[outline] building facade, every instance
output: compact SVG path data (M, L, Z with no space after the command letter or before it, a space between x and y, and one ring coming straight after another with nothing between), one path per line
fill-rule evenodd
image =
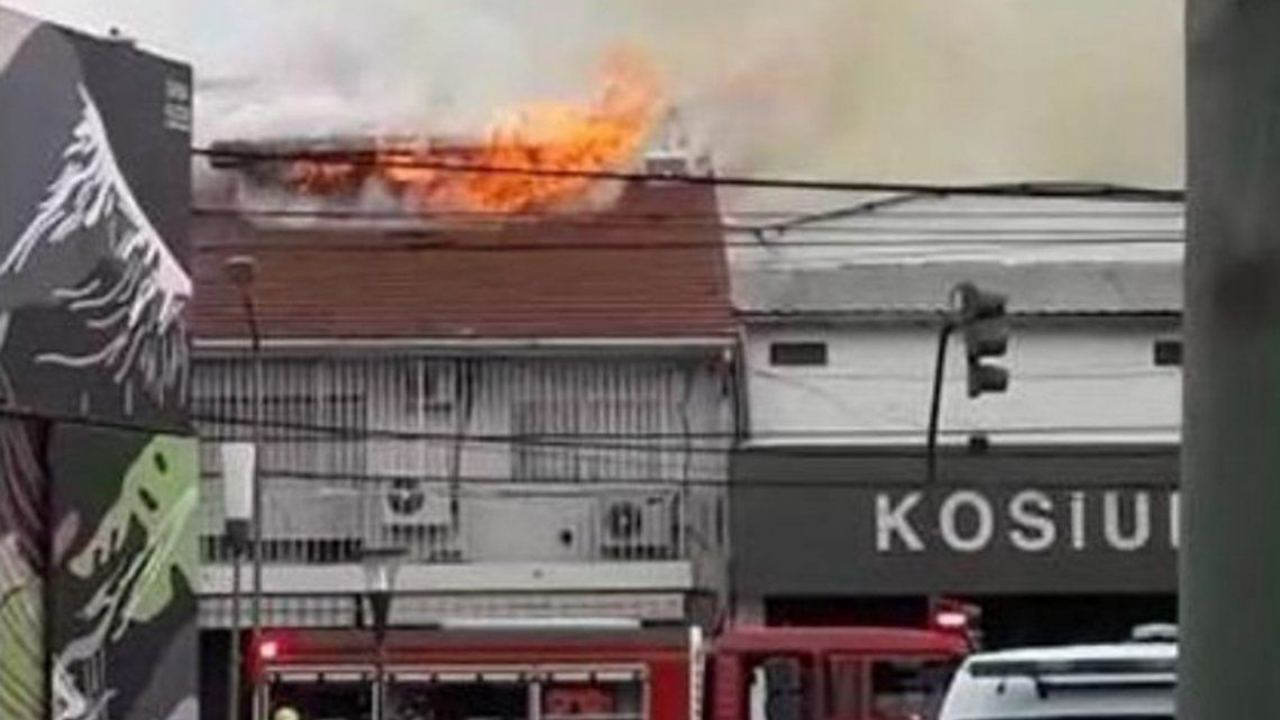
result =
M605 210L537 218L489 218L479 224L398 217L395 228L371 222L274 224L250 213L208 217L201 234L193 403L202 438L204 574L200 606L211 658L221 657L231 617L231 574L221 508L220 442L257 438L263 488L265 624L271 627L350 627L363 622L361 555L368 548L392 545L407 551L390 614L393 627L429 627L455 620L615 619L679 624L710 621L725 592L727 449L735 427L735 336L714 191L667 186L629 187ZM262 347L253 353L244 303L220 272L228 257L252 255L258 266L252 305ZM666 215L706 219L642 233L628 217ZM239 173L230 196L239 207L254 207L263 190ZM216 669L205 674L211 687L220 684Z
M842 217L838 229L848 248L787 241L739 253L735 270L735 303L745 328L744 369L749 431L733 466L733 583L737 616L771 623L920 622L942 596L966 600L981 610L981 627L990 645L1113 638L1138 621L1173 620L1178 506L1177 481L1180 406L1181 210L1160 205L1031 199L998 201L924 198ZM963 343L954 337L944 375L937 482L926 483L925 441L939 331L953 286L966 281L1008 295L1011 331L1006 365L1011 375L1008 392L968 398Z

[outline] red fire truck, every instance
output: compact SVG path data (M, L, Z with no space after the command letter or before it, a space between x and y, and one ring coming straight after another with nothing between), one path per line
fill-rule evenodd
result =
M731 627L707 642L697 628L628 626L624 623L548 622L538 624L456 627L426 630L395 630L387 634L379 650L371 632L356 630L303 630L270 634L259 647L258 717L299 717L303 720L491 720L928 720L933 717L952 672L971 648L967 635L958 629L767 627ZM384 678L382 696L376 692L378 676ZM384 696L386 713L376 710Z

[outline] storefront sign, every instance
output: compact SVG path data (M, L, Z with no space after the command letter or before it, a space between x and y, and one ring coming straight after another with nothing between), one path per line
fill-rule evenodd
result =
M1077 552L1088 551L1091 538L1101 549L1119 552L1137 552L1161 544L1171 550L1177 548L1178 494L1147 491L1073 491L1054 495L1044 490L1026 489L1017 491L966 489L937 494L932 497L925 490L876 492L875 503L876 553L947 551L959 553L981 553L1002 545L1022 553L1044 553L1062 544ZM1165 516L1167 532L1158 536L1152 531L1155 512ZM925 509L927 498L934 507Z
M1173 448L1025 449L944 457L938 486L923 485L923 456L900 450L747 450L735 456L733 478L734 583L741 592L797 595L959 593L1164 592L1173 590L1178 531L1177 451Z

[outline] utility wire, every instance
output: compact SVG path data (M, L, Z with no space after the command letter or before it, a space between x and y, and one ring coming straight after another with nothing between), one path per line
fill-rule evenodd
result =
M516 221L545 224L554 228L571 227L667 230L673 228L698 228L734 233L786 232L805 233L899 233L980 235L995 234L1133 235L1154 232L1108 228L1033 227L1013 226L1003 223L987 227L914 226L894 224L866 225L847 224L827 225L790 213L780 214L789 221L764 224L726 222L710 212L677 214L659 213L573 213L538 212L505 214L495 213L412 212L404 210L385 211L358 209L253 207L200 205L191 207L191 214L200 217L262 218L286 220L337 220L406 221L403 225L388 226L387 230L459 231L432 224L437 221L470 220L482 225L485 220L519 225ZM822 214L829 219L847 216L844 210ZM886 218L897 222L898 217ZM724 213L733 218L735 213Z
M411 232L416 229L467 232L465 224L459 230L434 223L470 222L477 226L500 223L520 227L549 226L556 229L576 227L661 230L678 229L705 229L733 233L846 233L997 234L1131 235L1154 232L1108 228L1034 227L1012 226L1004 222L985 227L950 227L933 224L917 226L899 224L900 220L937 220L937 216L908 218L895 216L881 218L892 222L877 224L825 224L814 216L785 212L773 216L784 220L766 223L726 222L713 212L693 213L647 213L605 212L598 213L528 212L499 213L495 212L456 213L452 212L326 208L297 208L196 205L191 208L192 215L199 217L255 218L286 220L383 221L389 233L401 229ZM1033 215L1012 219L1029 220L1052 219L1080 219L1083 215L1064 215L1054 217ZM821 213L827 221L849 216L844 210ZM726 211L725 217L749 217ZM963 217L971 223L975 218Z
M1099 199L1130 201L1182 202L1185 194L1183 190L1091 182L1025 182L970 184L943 184L842 181L772 177L693 175L578 169L559 169L446 162L367 151L271 151L214 147L193 147L191 153L224 165L246 165L303 162L338 164L362 168L405 168L469 174L498 174L546 177L723 187L742 187L842 192L870 192L946 196L1025 197Z
M14 404L0 404L0 418L38 422L55 423L150 434L163 434L187 437L195 436L195 432L189 425L183 424L166 425L158 422L148 425L129 420L89 414L76 414L55 412Z
M756 242L655 241L513 242L460 242L427 239L415 240L388 238L374 242L344 241L231 241L197 245L195 252L202 254L251 250L264 252L288 251L372 253L415 252L426 251L460 253L551 252L601 251L606 252L715 250L740 247L765 248L888 249L897 248L948 247L953 250L978 246L997 246L1004 249L1022 247L1033 248L1146 246L1182 246L1184 239L1166 237L1126 238L1105 238L1053 239L1031 239L1011 241L973 240L882 240L878 241L842 240L792 241L763 246Z
M493 210L489 209L432 209L419 212L332 207L259 207L196 205L191 208L194 215L231 216L244 214L250 216L347 219L485 220L572 221L580 219L606 218L639 222L668 221L698 221L690 224L719 226L713 212L672 209L646 211L612 207L605 211L579 211L548 209ZM1106 218L1181 218L1184 214L1179 210L1166 208L1141 210L1130 208L1115 210L1091 207L1088 212L1031 208L1013 210L987 209L963 209L955 212L943 211L895 210L892 215L875 215L853 212L869 203L823 209L769 209L755 208L727 209L722 214L727 217L777 221L796 221L797 228L817 224L822 216L838 219L849 218L884 220L936 220L940 217L959 217L967 220L982 219L1004 220ZM772 224L747 224L754 228L769 229Z
M200 243L201 251L240 247L372 250L377 249L444 249L466 251L555 250L692 249L734 247L770 248L903 246L974 243L1008 245L1092 245L1185 244L1183 235L1151 231L1121 231L1083 228L937 227L799 225L793 228L776 225L746 225L715 220L670 222L657 218L619 221L610 216L555 219L542 229L607 229L649 232L701 229L728 234L751 235L753 240L734 240L717 237L703 240L579 240L515 241L505 240L476 241L479 231L431 226L432 216L419 216L404 212L206 208L196 207L191 211L198 216L229 216L327 220L409 221L414 224L373 228L363 224L359 229L365 236L380 235L376 243L368 241L285 240L219 241ZM781 232L830 235L853 235L858 239L794 240L775 242ZM895 236L891 239L862 239L866 236ZM340 224L330 228L335 232L343 229ZM772 240L760 240L772 232Z
M200 253L248 250L304 250L320 252L396 252L430 250L467 253L563 251L718 250L726 248L784 249L803 248L885 248L995 246L1004 248L1027 247L1136 246L1142 245L1183 246L1186 238L1177 234L1127 232L1070 228L1061 229L849 227L802 226L786 231L847 237L777 241L762 241L760 227L714 222L675 225L657 222L618 222L605 218L560 221L548 230L567 228L594 230L624 230L628 233L669 232L675 229L701 229L728 234L748 234L754 239L740 240L718 237L703 239L672 239L557 240L523 240L485 239L483 233L434 228L430 226L409 227L359 228L365 240L288 239L220 240L198 243L195 250ZM403 220L428 221L406 213L370 213L335 211L196 209L195 213L280 216L289 218Z
M265 467L261 469L265 481L290 479L299 481L336 482L355 484L453 483L464 486L498 486L520 492L523 486L534 492L538 486L553 485L564 492L542 490L547 494L572 496L575 491L596 496L603 490L648 487L675 490L685 487L742 490L769 489L834 489L855 491L865 489L916 489L922 485L920 479L906 478L898 480L854 479L849 480L664 478L642 477L595 479L578 481L566 480L526 480L489 476L452 476L435 474L395 473L350 473ZM1154 479L1146 480L1066 482L1056 481L1029 483L1023 480L1001 480L945 481L929 487L971 488L976 487L1025 487L1039 489L1077 490L1084 489L1156 489L1177 487L1177 480ZM217 472L202 473L202 477L213 479L221 477ZM899 457L899 455L877 455L873 457ZM905 456L917 460L921 454ZM1169 451L1160 454L1167 457Z
M705 445L658 445L651 443L618 441L644 439L654 440L666 438L655 435L574 435L465 434L379 428L355 428L314 423L266 420L259 424L260 428L327 435L352 441L377 440L424 441L521 447L562 448L600 451L604 450L640 453L660 453L664 455L707 454L724 457L730 448ZM1138 432L1143 428L1126 427L1108 428L1059 426L1047 427L955 431L951 434L980 433L1019 435L1032 435L1049 433ZM828 457L844 448L765 446L749 448L752 454L778 454L788 456L810 454L820 457ZM252 419L197 414L192 417L197 422L220 425L227 427L255 425ZM751 436L742 437L726 432L669 436L671 440L752 440ZM892 437L924 433L920 427L898 430L878 430L844 434L853 437ZM896 456L922 457L921 450L860 448L856 452L878 453L888 452ZM1176 429L1166 426L1150 426L1147 430L1165 431ZM215 439L222 436L205 431L204 439ZM1120 452L1143 448L1114 448ZM791 435L790 439L804 439Z

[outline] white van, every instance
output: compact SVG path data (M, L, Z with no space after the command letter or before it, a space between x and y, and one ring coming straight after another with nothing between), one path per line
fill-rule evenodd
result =
M1024 649L978 654L969 657L956 674L945 698L939 720L1174 720L1175 667L1177 656L1176 640L1139 630L1131 642L1101 645L1082 645Z

